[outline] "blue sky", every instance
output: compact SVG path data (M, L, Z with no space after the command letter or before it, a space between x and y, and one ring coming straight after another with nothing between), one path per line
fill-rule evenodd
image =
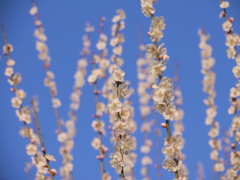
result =
M199 39L197 32L199 28L205 27L211 38L209 42L213 48L213 56L216 60L215 70L217 75L216 83L218 114L216 120L220 122L221 131L228 129L232 118L227 112L229 105L229 89L235 85L236 81L232 73L232 68L235 64L233 60L229 60L226 55L225 38L222 28L223 19L218 18L220 10L218 1L194 1L160 0L155 6L157 16L164 16L166 20L166 30L164 30L164 37L161 42L165 43L170 59L164 75L173 78L174 70L174 64L178 62L180 66L180 85L182 90L184 103L182 107L185 112L184 123L185 129L184 136L186 143L184 150L186 157L185 162L190 172L189 176L191 180L196 179L197 163L202 161L207 179L211 178L211 162L209 158L210 148L208 144L209 137L207 135L209 128L204 124L206 107L203 103L203 99L207 96L202 92L202 81L200 57L200 51L198 47ZM69 1L63 0L53 0L49 1L38 1L39 12L48 38L47 42L52 60L50 69L55 73L57 84L58 93L61 100L60 115L63 120L67 120L67 114L70 101L69 98L74 81L73 76L76 70L76 65L82 45L81 37L83 36L85 23L90 21L97 29L100 16L105 16L107 20L105 28L106 33L110 38L111 19L115 14L116 9L122 8L126 13L126 28L123 32L126 40L123 46L123 58L125 62L122 68L126 71L126 79L131 81L133 87L137 89L137 76L136 61L138 53L137 36L137 22L141 23L144 44L151 43L147 34L151 20L142 15L139 1L135 0L73 0ZM35 45L33 17L29 13L32 1L14 0L0 0L0 22L4 23L9 42L14 46L14 51L11 56L17 62L15 68L24 77L20 87L27 92L27 98L25 102L30 102L31 97L38 95L40 103L40 111L39 116L45 142L49 153L54 155L58 162L52 163L52 167L57 169L61 163L61 158L59 154L59 145L54 131L57 127L50 99L49 90L43 85L44 71L42 67L42 62L38 60ZM23 180L29 178L23 170L24 162L31 160L26 154L25 147L28 142L19 136L19 130L22 125L16 117L10 101L12 96L4 72L6 65L6 57L1 56L0 65L0 82L1 86L0 91L0 140L1 144L0 153L0 167L1 179L8 180ZM95 158L97 151L92 148L90 143L96 134L91 127L93 108L92 86L86 84L83 89L80 108L78 112L77 133L75 140L75 147L73 151L75 165L73 174L75 179L86 180L92 180L99 179L100 172L99 163ZM228 12L229 16L236 18L233 26L235 33L240 33L240 16L239 12L240 2L231 0ZM142 135L138 130L135 135L138 139L138 150L139 158L134 169L137 180L141 179L140 170L141 166L139 148L142 144ZM142 121L139 113L138 96L136 92L132 97L135 108L135 120L140 128ZM106 170L111 173L113 180L118 177L106 159ZM174 176L163 170L164 180L170 179ZM92 37L94 48L98 38L98 34L96 31ZM153 167L150 173L151 180L156 178L156 173ZM112 148L108 137L103 140L108 147ZM0 36L1 45L3 45L3 36ZM163 128L163 136L167 135ZM159 123L163 118L159 117ZM61 178L57 175L56 180Z

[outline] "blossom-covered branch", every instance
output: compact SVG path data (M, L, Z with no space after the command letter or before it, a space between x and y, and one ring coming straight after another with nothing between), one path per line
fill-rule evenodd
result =
M107 147L103 145L103 135L106 135L105 126L104 128L105 124L101 119L102 115L105 110L105 105L103 102L99 102L99 96L101 93L99 89L98 88L98 81L106 76L106 70L109 65L110 64L108 60L104 58L106 54L106 47L107 37L104 33L103 31L105 19L103 16L100 20L99 40L96 46L100 51L100 55L99 56L92 53L91 59L92 69L91 73L88 77L88 82L92 85L94 89L93 92L94 96L95 112L93 116L95 119L92 123L93 130L97 132L98 135L93 140L91 144L92 145L94 149L99 150L99 155L96 156L97 159L99 159L100 165L101 178L102 180L109 179L112 177L107 173L105 173L104 159L108 149Z
M23 106L23 102L26 97L26 92L22 89L18 89L18 85L22 82L22 77L20 73L14 73L14 68L15 62L12 58L11 60L10 54L13 50L13 46L7 42L7 37L4 28L3 24L2 26L2 30L4 38L4 41L3 54L7 56L8 59L7 62L8 67L5 70L5 74L8 78L9 76L8 81L11 86L13 86L10 90L13 92L15 92L16 96L11 99L12 105L12 107L17 109L16 112L17 118L18 116L19 121L23 122L24 126L25 127L20 129L20 135L25 138L28 138L30 142L26 147L26 153L30 156L32 157L32 162L31 167L32 165L36 166L37 170L36 175L36 179L44 179L48 178L44 175L47 174L48 170L46 167L46 160L43 155L38 149L40 146L40 140L37 134L35 134L33 129L29 127L30 123L32 122L31 117L31 112L29 106ZM55 172L55 170L52 171Z
M235 18L229 17L228 18L227 11L228 6L229 8L229 3L228 1L224 1L220 0L220 8L222 8L222 12L221 12L219 17L221 18L225 18L225 22L221 25L226 34L226 41L225 45L228 47L227 52L227 54L228 58L233 59L236 61L236 65L237 66L233 67L232 71L235 77L238 81L234 87L230 89L230 99L231 105L227 112L230 114L234 114L234 117L233 117L231 126L229 131L233 136L234 141L232 145L233 150L230 155L230 159L232 167L227 170L227 178L232 179L234 179L239 178L238 171L240 171L240 151L237 151L237 142L240 143L240 118L237 114L237 112L240 108L240 98L239 100L240 92L240 56L237 51L237 46L239 46L240 44L240 39L239 35L233 32L232 23L233 25L234 19Z
M208 107L206 111L207 116L205 122L206 125L211 125L211 128L208 134L211 138L209 141L209 145L211 146L212 150L213 151L209 154L211 159L216 161L213 170L218 173L220 177L219 177L221 180L222 174L225 168L224 165L224 161L219 156L219 152L221 149L221 140L218 140L218 138L220 127L219 123L215 120L215 118L217 114L217 107L214 102L216 94L215 89L215 83L216 75L214 71L212 70L214 66L215 62L215 60L212 56L212 48L208 43L207 45L207 41L210 37L209 35L205 34L205 30L199 30L198 33L200 37L199 49L200 48L201 49L202 67L201 73L204 75L203 82L202 80L203 86L203 90L208 96L204 101L205 105L209 106Z
M154 90L153 94L154 106L157 111L162 114L164 119L165 119L165 123L162 123L162 127L165 127L167 130L167 137L164 144L165 146L162 150L166 158L163 163L163 168L168 169L168 171L174 173L176 178L183 178L187 179L187 173L182 164L181 159L182 161L181 150L183 141L179 135L172 136L170 127L169 120L173 120L177 114L176 108L173 102L172 102L174 98L173 93L173 83L172 79L161 76L166 69L166 64L169 58L167 54L166 48L164 48L164 43L158 46L158 42L162 39L163 35L162 29L163 31L166 26L164 21L164 17L154 17L155 10L153 4L157 2L157 0L141 0L142 12L146 17L151 17L151 23L150 30L148 34L153 44L148 44L146 47L147 52L147 56L156 59L149 67L149 71L154 77L159 79L160 83L152 86Z
M62 131L62 127L63 123L60 118L58 108L59 107L61 106L61 100L56 97L57 95L57 89L55 79L54 81L55 76L53 72L49 70L50 66L51 57L49 56L48 47L46 43L47 39L47 37L44 32L44 29L42 25L42 21L38 19L40 17L38 13L37 3L33 0L33 4L29 12L35 19L34 18L34 23L36 26L36 30L34 31L34 35L36 38L36 48L39 53L38 56L39 59L43 61L44 67L46 73L46 77L44 80L44 85L48 87L50 91L51 98L52 104L54 111L55 116L58 127L58 133L61 133Z
M131 151L133 149L131 136L129 133L129 125L127 121L126 121L130 116L130 110L126 108L124 108L122 102L119 100L125 98L127 94L128 90L128 86L125 84L124 79L125 72L120 69L121 68L116 68L112 73L112 81L115 87L116 87L117 95L113 100L108 103L108 108L110 113L112 114L116 114L117 116L117 120L113 123L112 132L113 137L111 139L115 146L116 151L115 152L110 154L110 159L111 157L110 163L113 168L115 168L116 172L120 174L120 176L121 180L126 180L124 169L124 155L128 155Z
M31 99L32 109L33 107L34 118L36 122L39 136L40 137L41 147L42 145L41 150L43 153L43 157L45 158L46 164L48 171L49 175L50 173L51 180L54 180L54 176L58 173L57 172L55 169L51 169L49 161L56 161L54 157L51 155L47 154L47 153L44 141L42 134L42 132L40 128L40 124L38 119L37 112L34 102L34 99Z

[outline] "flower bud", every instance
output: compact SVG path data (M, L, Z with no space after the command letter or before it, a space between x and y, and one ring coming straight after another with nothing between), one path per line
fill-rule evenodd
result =
M161 123L161 127L166 128L166 123Z
M234 22L234 18L232 17L231 16L228 20L232 23Z

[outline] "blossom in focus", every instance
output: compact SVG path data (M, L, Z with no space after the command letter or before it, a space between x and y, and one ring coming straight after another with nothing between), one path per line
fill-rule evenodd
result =
M162 165L163 168L168 170L170 172L176 172L178 169L178 167L175 160L169 159L164 159L164 161Z
M128 90L128 85L125 84L127 83L122 83L124 84L120 84L118 88L118 98L120 99L124 99L128 97L130 93L129 88Z
M146 17L150 17L151 15L155 13L155 9L153 7L153 2L149 0L141 0L142 12Z
M223 30L227 32L230 31L231 27L232 27L232 23L228 20L226 20L222 25Z
M166 66L161 62L156 61L152 63L151 63L148 68L149 72L156 78L158 78L162 75L163 71L167 70L166 69Z
M119 112L121 111L122 105L121 101L117 98L114 99L110 102L108 104L108 108L110 112L110 113L114 113Z
M117 172L118 173L120 174L123 166L124 166L124 163L121 156L120 152L114 152L116 153L111 153L110 156L110 164Z
M121 68L116 68L112 73L112 77L114 81L119 82L123 82L124 80L124 78L125 72L120 69Z

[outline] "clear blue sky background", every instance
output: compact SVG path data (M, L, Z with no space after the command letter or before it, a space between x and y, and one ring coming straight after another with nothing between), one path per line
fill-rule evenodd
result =
M216 103L218 107L217 121L221 122L221 132L229 127L232 117L226 113L229 106L229 89L236 84L236 80L232 74L232 68L235 64L233 60L229 60L226 56L225 37L222 28L223 19L218 18L220 10L218 1L201 0L203 1L191 0L180 1L174 0L161 0L155 5L156 11L156 16L164 16L167 24L163 40L168 50L168 54L171 58L164 76L173 77L174 71L174 64L178 61L180 65L180 77L184 101L183 108L185 112L184 123L185 128L184 137L186 141L184 152L187 156L185 162L189 170L189 180L196 179L197 163L202 161L205 171L206 179L211 179L211 162L209 158L210 148L208 144L209 137L207 135L209 128L204 124L206 107L203 103L203 98L207 97L202 91L202 80L200 58L200 51L198 47L199 39L196 31L202 27L206 27L207 32L211 34L211 38L209 42L213 48L213 57L217 59L215 69L217 73L216 88L217 94ZM109 38L111 23L111 19L115 14L116 9L121 8L126 12L127 18L124 33L126 40L122 57L126 63L122 66L126 73L126 79L130 80L136 90L137 84L136 60L138 52L136 23L140 22L142 28L144 45L150 43L147 33L150 25L150 19L143 16L140 10L140 2L136 0L69 0L53 0L49 1L38 1L39 10L48 39L47 43L52 57L51 69L56 75L58 93L62 103L59 114L64 121L68 119L69 98L74 81L73 76L76 70L76 65L82 45L81 37L84 33L85 22L90 21L98 28L100 16L105 16L107 20L105 29ZM58 169L62 159L59 154L59 146L54 131L57 127L50 99L49 90L43 85L44 71L42 67L42 62L38 60L35 45L33 17L28 13L32 2L20 0L0 0L0 22L5 24L8 40L14 47L12 58L17 61L15 69L23 75L23 81L20 87L27 91L27 98L25 102L30 102L31 97L38 95L40 103L40 112L39 117L48 152L56 157L57 161L52 163L52 167ZM31 160L26 153L25 147L28 142L19 136L19 130L22 125L15 115L15 111L11 106L11 101L12 94L9 90L9 86L4 75L6 57L2 57L0 64L0 141L1 145L0 152L0 180L24 180L29 178L23 170L25 162ZM99 162L95 158L98 152L92 148L90 143L96 134L91 127L93 108L93 102L92 87L87 84L83 89L80 108L78 112L77 133L73 152L74 158L74 178L80 180L98 180L100 176ZM240 1L230 0L229 16L235 17L234 31L240 34ZM139 152L139 148L142 144L142 135L138 130L135 135L138 140L138 150L139 157L134 169L137 180L141 179L140 171L141 165L140 161L142 156ZM138 95L135 93L133 98L136 114L134 118L140 128L142 121L139 114ZM113 180L119 178L109 164L108 157L106 161L106 170L111 173ZM164 180L173 179L173 175L163 170ZM156 179L156 173L153 165L150 174L152 180ZM95 47L99 33L95 33L92 39ZM111 150L112 148L109 139L105 137L104 142ZM3 44L3 36L0 36L1 47ZM167 136L164 130L162 136ZM159 122L163 119L159 117ZM60 179L59 174L56 179Z

